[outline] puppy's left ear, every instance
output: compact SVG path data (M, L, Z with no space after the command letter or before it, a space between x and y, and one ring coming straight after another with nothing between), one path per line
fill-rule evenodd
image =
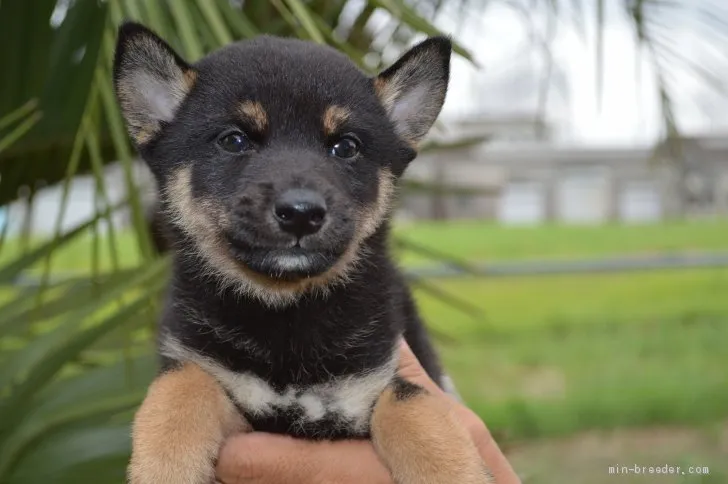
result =
M432 37L415 46L403 55L398 61L375 78L374 83L376 92L400 136L415 147L427 133L439 114L445 99L449 78L449 70L452 47L451 41L446 37Z
M150 30L139 24L128 22L120 25L114 63L114 83L117 96L129 133L138 145L146 143L157 134L163 124L172 121L178 109L194 85L197 73L163 40Z

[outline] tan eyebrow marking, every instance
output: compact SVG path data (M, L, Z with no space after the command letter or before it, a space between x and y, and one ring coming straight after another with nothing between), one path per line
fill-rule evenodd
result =
M254 123L255 130L262 132L265 131L268 125L268 118L266 112L261 104L256 101L248 101L241 102L239 109L240 114Z
M336 133L339 128L347 121L351 113L348 108L336 105L331 105L325 110L323 117L323 122L324 132L326 136L330 136Z

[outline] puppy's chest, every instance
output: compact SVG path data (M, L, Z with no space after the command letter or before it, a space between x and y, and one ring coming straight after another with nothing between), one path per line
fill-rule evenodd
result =
M334 438L368 437L371 413L376 400L395 375L396 361L395 356L377 368L349 375L333 376L325 382L305 385L290 384L282 388L276 388L252 372L239 372L231 370L208 358L191 358L217 379L255 430L293 435L298 437L336 439Z

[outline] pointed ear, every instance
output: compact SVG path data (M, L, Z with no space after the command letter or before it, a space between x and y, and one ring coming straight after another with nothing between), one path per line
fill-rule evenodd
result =
M444 102L449 79L449 67L452 48L451 41L445 37L434 37L426 40L409 50L398 61L374 79L375 90L400 136L414 146L426 135L439 114Z
M117 97L130 134L137 144L142 144L150 140L159 130L162 123L171 121L180 105L192 88L196 79L196 73L188 64L175 53L169 45L147 28L139 24L129 22L121 25L119 29L114 64L114 82Z

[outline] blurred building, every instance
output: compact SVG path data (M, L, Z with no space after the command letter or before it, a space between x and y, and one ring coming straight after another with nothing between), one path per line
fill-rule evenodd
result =
M456 144L454 148L437 148L424 152L413 162L407 175L407 186L401 198L401 217L412 219L472 218L497 220L506 223L536 223L555 221L567 223L636 222L653 222L668 218L728 215L728 135L684 138L680 143L665 143L655 148L559 146L550 142L550 128L540 120L524 117L519 119L491 120L471 120L455 124L452 129L466 139L481 136L485 141L457 146L457 139L434 139L435 144Z

